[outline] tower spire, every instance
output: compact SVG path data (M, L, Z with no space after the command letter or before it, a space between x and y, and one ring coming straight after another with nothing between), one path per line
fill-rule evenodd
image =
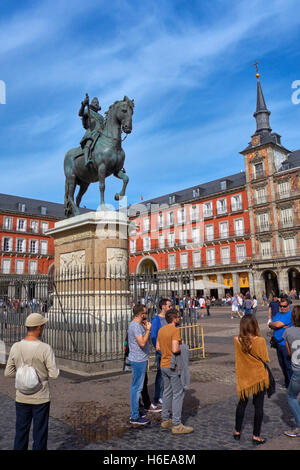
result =
M269 121L270 111L267 109L262 89L260 81L260 75L258 71L258 62L255 62L254 65L256 67L257 89L257 94L256 111L253 115L256 120L256 130L255 134L258 135L267 134L271 133L272 129L271 129Z

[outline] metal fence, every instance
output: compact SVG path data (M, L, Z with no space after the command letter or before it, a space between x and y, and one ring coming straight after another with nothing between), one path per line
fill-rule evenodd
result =
M181 296L187 299L193 294L193 275L186 272L167 274L122 275L122 273L114 274L82 268L64 271L51 275L11 276L0 276L0 339L10 346L15 342L21 340L26 335L25 320L31 312L39 312L48 318L42 339L51 345L57 358L90 363L118 360L123 358L123 347L129 324L132 318L132 307L139 303L145 304L149 321L159 310L159 299L167 296L181 313L183 327L199 324L200 309L192 308L187 301L182 309L178 300ZM195 351L204 352L203 330L190 328L186 341Z

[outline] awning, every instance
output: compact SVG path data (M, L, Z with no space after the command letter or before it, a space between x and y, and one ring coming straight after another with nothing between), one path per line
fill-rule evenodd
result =
M195 280L191 282L191 286L196 290L213 289L221 288L228 289L228 286L224 284L219 283L201 279L202 280Z

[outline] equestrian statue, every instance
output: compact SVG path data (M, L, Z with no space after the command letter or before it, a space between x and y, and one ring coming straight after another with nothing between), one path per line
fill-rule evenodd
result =
M121 200L124 196L129 179L124 168L125 153L122 147L122 132L125 132L126 136L132 132L132 117L134 109L134 100L130 100L127 96L111 105L105 115L105 119L99 112L101 109L98 98L94 97L90 104L88 94L82 102L79 114L82 120L82 124L86 132L81 140L79 147L70 150L66 153L64 161L65 185L64 210L66 217L72 217L80 214L79 208L82 197L88 189L90 183L99 182L100 192L101 197L100 204L101 209L105 209L104 193L105 189L105 178L112 174L123 181L123 186L120 192L115 194L115 200ZM76 199L76 204L74 200L75 189L78 184L79 190Z

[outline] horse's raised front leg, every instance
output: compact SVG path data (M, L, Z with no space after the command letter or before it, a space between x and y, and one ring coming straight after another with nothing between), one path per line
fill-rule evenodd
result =
M101 209L105 209L104 193L105 191L105 182L106 170L105 165L100 165L98 169L99 184L101 200L100 201L100 205Z
M123 181L123 186L121 192L115 194L115 200L119 200L123 198L125 194L127 185L128 185L129 179L129 178L125 172L125 171L123 168L122 170L118 172L115 176Z

